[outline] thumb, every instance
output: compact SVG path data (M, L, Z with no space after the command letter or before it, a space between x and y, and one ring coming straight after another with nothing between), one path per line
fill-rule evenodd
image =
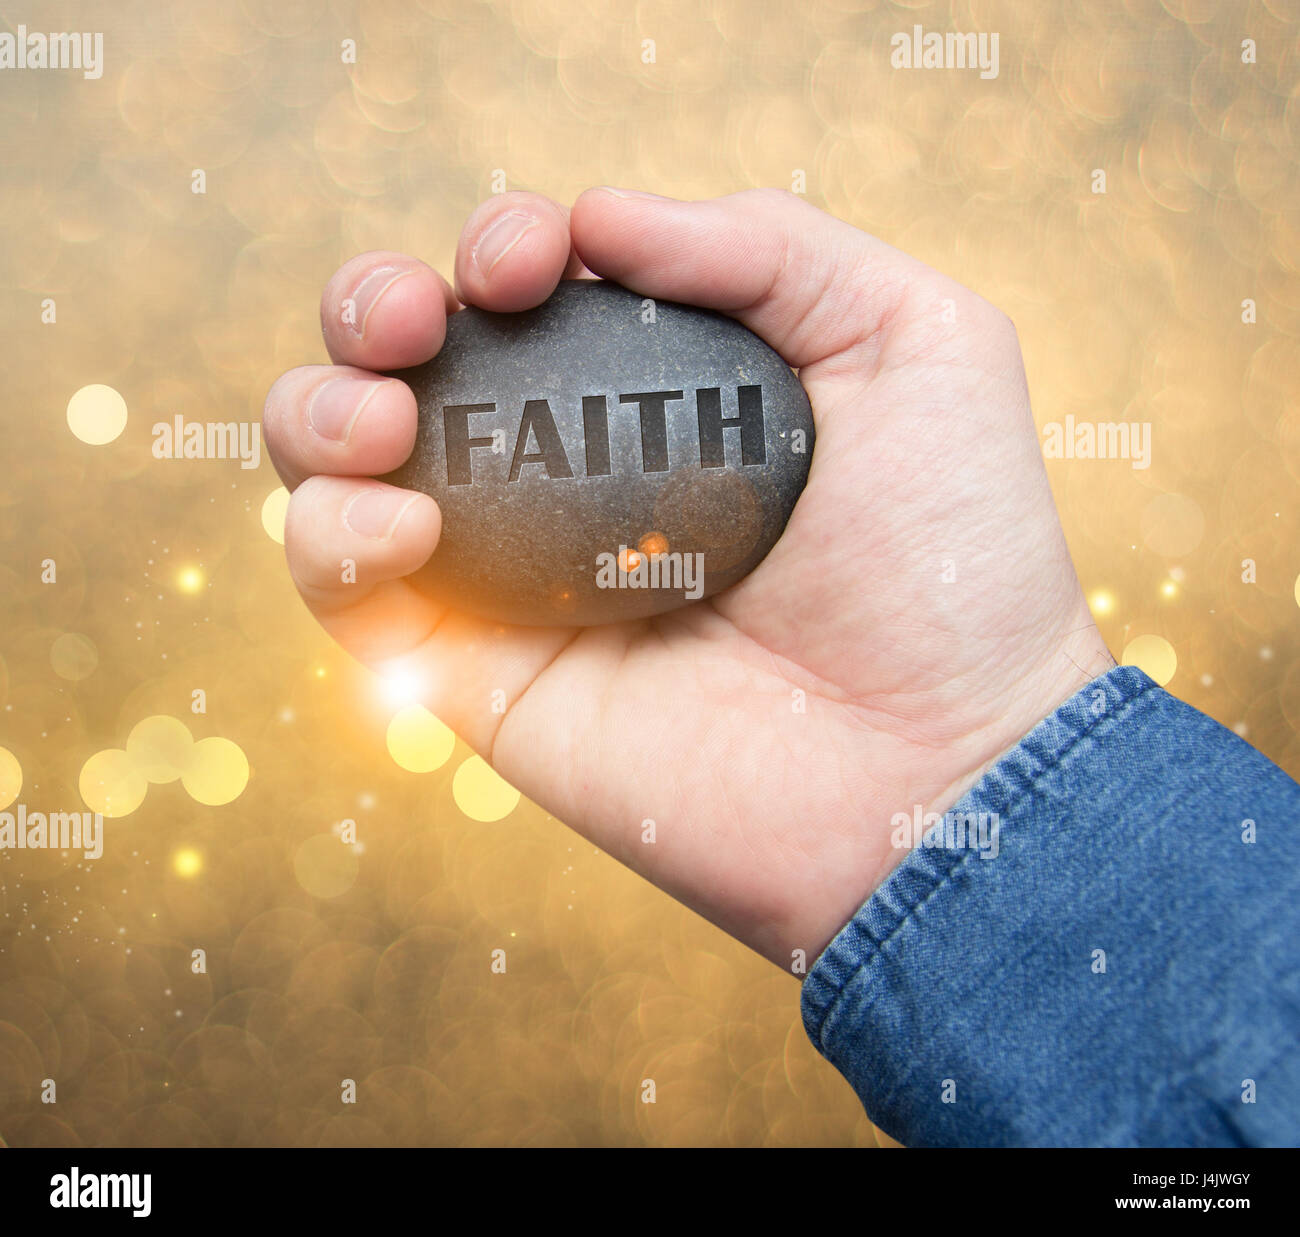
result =
M636 191L603 187L583 192L571 211L571 233L575 252L590 270L647 296L676 300L725 312L765 339L792 366L800 369L854 348L876 353L882 332L896 316L910 285L919 278L935 279L935 273L921 263L784 190L753 189L711 200L687 202Z

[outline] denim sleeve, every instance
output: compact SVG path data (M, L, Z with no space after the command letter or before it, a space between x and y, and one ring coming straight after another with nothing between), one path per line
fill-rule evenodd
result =
M1135 667L1118 667L1090 683L1001 758L945 819L966 827L935 826L838 934L806 976L802 996L803 1023L814 1044L850 1081L873 1121L906 1145L1296 1146L1300 1132L1300 786L1237 736L1167 693Z

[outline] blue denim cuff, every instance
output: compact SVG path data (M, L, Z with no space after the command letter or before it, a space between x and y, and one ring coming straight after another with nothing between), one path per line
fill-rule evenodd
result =
M1231 732L1169 695L1135 667L1117 667L1087 685L1006 754L952 810L963 818L995 821L996 848L938 846L914 849L822 953L802 986L802 1019L813 1044L846 1076L881 1129L910 1145L1221 1145L1300 1142L1300 963L1300 786Z

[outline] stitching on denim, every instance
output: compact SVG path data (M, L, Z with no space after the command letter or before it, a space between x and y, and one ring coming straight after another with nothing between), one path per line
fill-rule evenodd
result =
M1081 742L1092 735L1100 727L1109 723L1118 724L1124 713L1153 690L1159 689L1159 685L1152 682L1137 693L1123 701L1114 714L1105 713L1089 722L1085 729L1081 730L1062 748L1051 757L1048 763L1043 764L1027 778L1027 785L1017 789L1001 806L1008 811L1017 807L1030 791L1036 789L1044 775L1052 771ZM1015 750L1022 746L1018 743Z
M826 1024L842 999L846 988L869 965L882 955L890 943L925 905L940 891L947 888L952 878L975 853L967 850L956 863L934 874L938 879L927 894L905 910L889 933L837 984L825 984L836 994L822 1012L817 1027L817 1043L825 1050L824 1033ZM1109 722L1117 726L1125 713L1160 685L1151 682L1125 701L1114 714L1105 714L1095 719L1035 773L1017 793L1002 806L1009 812L1017 808L1035 790L1046 775L1054 770L1075 747L1102 725ZM856 935L864 935L859 928ZM856 924L856 914L852 923Z

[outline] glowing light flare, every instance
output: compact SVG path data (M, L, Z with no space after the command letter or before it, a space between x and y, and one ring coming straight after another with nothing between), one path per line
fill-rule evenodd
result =
M176 586L181 592L192 595L201 591L206 582L204 574L198 567L190 565L182 568L176 574Z
M658 557L667 553L669 549L669 542L665 535L657 531L652 531L642 536L638 542L638 550L647 557L652 558Z
M180 848L172 855L172 869L179 876L185 879L192 879L200 874L204 866L202 854L196 848Z
M379 691L386 703L393 705L406 705L416 702L426 695L429 687L428 675L409 662L395 662L378 670Z
M1109 590L1102 587L1093 591L1088 598L1088 604L1094 616L1099 618L1108 616L1115 611L1117 603L1116 596Z

